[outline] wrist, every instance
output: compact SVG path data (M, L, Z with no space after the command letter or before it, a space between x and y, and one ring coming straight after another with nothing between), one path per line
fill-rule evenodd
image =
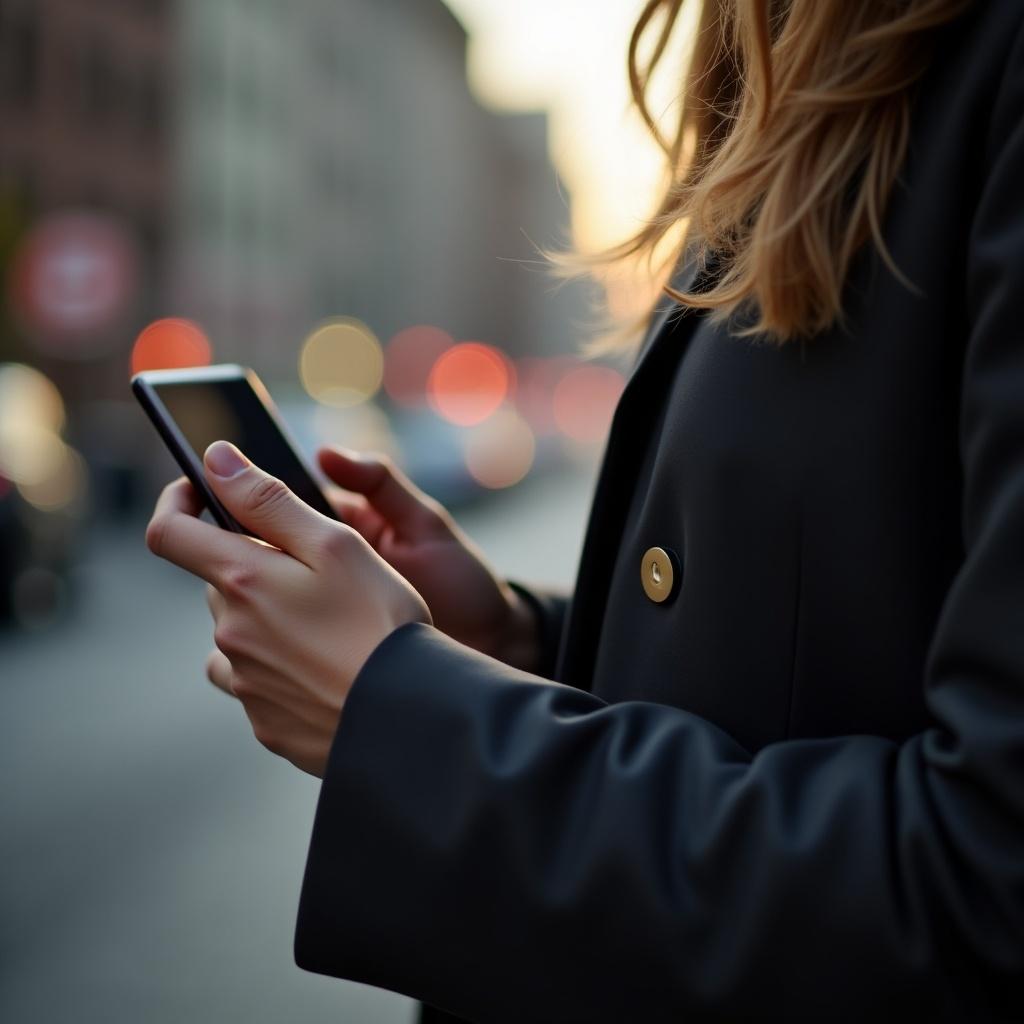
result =
M514 668L529 672L535 672L539 669L541 648L540 639L540 625L537 612L516 587L506 583L502 586L509 604L509 620L499 650L495 652L495 657Z

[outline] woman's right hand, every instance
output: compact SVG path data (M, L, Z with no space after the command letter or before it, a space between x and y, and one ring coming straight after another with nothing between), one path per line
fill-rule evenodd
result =
M535 670L539 659L538 623L531 609L517 593L489 567L483 555L440 504L418 489L387 457L334 447L320 449L318 462L326 475L343 490L328 495L341 520L359 532L381 557L410 582L427 603L435 626L457 641L528 672Z

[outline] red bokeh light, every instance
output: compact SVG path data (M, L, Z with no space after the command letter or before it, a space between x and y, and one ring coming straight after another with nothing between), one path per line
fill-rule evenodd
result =
M179 318L166 318L151 322L139 335L133 347L131 358L131 374L149 370L179 368L207 365L211 362L212 354L211 346L205 334L199 326L190 320Z
M426 403L427 385L431 370L440 356L454 344L452 337L440 328L427 325L417 325L405 329L394 335L386 347L383 386L389 397L398 404L410 407L420 407Z
M622 373L608 367L584 365L570 371L564 375L555 388L553 399L554 418L559 429L573 440L585 443L600 442L605 436L625 382Z
M546 436L557 432L553 406L553 394L560 379L570 370L580 365L578 360L566 356L552 357L529 356L516 360L516 394L515 403L518 410L538 436Z
M451 422L461 426L471 426L482 422L497 410L513 389L513 375L511 366L503 354L493 347L475 342L464 342L451 347L437 359L430 373L427 386L429 401L437 413Z

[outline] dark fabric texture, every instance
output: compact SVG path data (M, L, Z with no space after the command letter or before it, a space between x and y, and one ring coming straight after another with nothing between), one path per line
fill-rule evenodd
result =
M944 37L915 107L910 154L884 222L890 250L915 291L900 282L868 251L849 280L846 324L805 344L775 348L712 330L699 315L657 317L615 415L553 682L515 670L417 624L401 627L374 651L348 697L321 791L299 911L295 956L302 967L403 992L474 1022L865 1021L1022 1021L1024 1013L1024 3L978 2ZM639 554L652 544L671 548L680 556L682 587L672 603L654 605L639 586Z

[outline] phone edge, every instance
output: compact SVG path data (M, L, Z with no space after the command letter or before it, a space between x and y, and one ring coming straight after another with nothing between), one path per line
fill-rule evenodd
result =
M235 520L214 495L206 480L200 463L191 459L189 453L191 449L186 439L181 435L163 404L143 374L139 373L131 378L131 390L159 435L181 469L202 499L204 504L217 524L223 528L236 533L248 532Z

